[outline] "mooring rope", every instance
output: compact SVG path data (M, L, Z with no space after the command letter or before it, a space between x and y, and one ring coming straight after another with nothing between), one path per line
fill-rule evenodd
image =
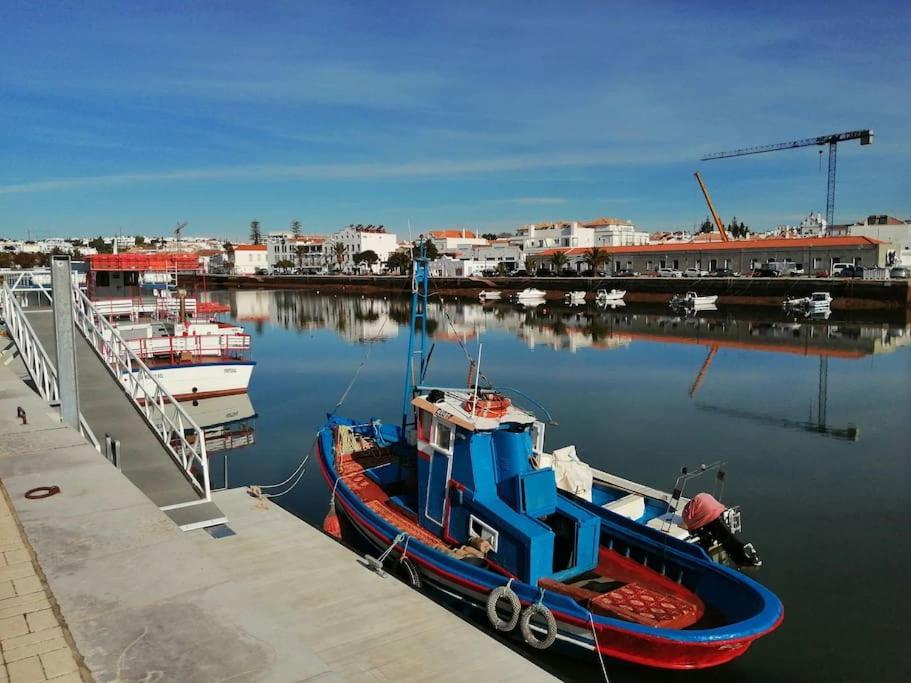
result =
M592 631L596 654L597 652L605 683L610 683L610 681L604 660L599 645L598 638L591 611L589 611L589 619Z

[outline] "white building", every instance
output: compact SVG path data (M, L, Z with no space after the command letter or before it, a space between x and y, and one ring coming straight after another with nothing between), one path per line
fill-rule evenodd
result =
M525 260L524 252L516 245L511 243L509 238L504 238L492 241L484 245L472 247L468 253L471 259L485 264L485 269L495 269L503 263L510 272L524 268Z
M327 263L326 256L326 237L317 235L303 235L295 236L289 232L282 232L278 233L270 233L266 238L266 244L268 251L268 263L270 268L275 268L277 263L288 260L294 264L294 268L307 272L316 273L326 268Z
M333 234L328 241L326 246L333 269L340 265L343 272L355 272L358 267L354 260L355 255L367 251L373 251L379 257L377 262L373 266L372 271L378 273L392 252L396 251L398 244L396 234L387 232L384 226L362 225L351 225ZM336 258L335 251L335 244L341 244L344 249L340 263Z
M473 231L463 230L440 230L430 231L427 236L441 254L447 254L454 255L458 252L465 252L474 247L487 245L488 240L477 235Z
M484 270L492 267L483 261L478 261L471 259L464 259L445 255L429 263L429 269L431 278L441 278L446 277L450 278L469 277L482 274Z
M268 269L268 253L266 245L240 244L233 244L228 247L227 253L229 270L236 275L248 275L255 274L258 269Z
M650 236L648 232L637 231L634 224L628 220L611 217L601 217L592 221L582 224L583 227L594 230L594 246L601 247L624 246L640 246L649 243Z
M571 222L560 222L549 224L531 224L517 228L515 237L510 238L511 242L517 245L527 254L532 254L546 249L570 247L577 247L590 248L594 246L595 234L593 229L584 227L577 221Z
M871 215L860 221L846 225L833 225L828 227L827 235L832 237L849 236L861 236L876 239L889 244L886 259L886 265L900 264L906 266L911 266L911 221L906 221L889 215Z

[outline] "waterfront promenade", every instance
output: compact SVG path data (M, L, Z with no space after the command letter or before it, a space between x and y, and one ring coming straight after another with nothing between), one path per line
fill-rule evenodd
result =
M0 641L6 661L4 673L13 683L44 680L167 681L436 680L552 680L548 674L483 632L391 577L381 578L363 567L355 554L273 504L260 502L238 489L214 495L235 534L217 540L203 530L183 532L114 467L70 428L6 366L0 366L0 479L10 505L9 516L0 516L4 566L0 567L1 617ZM30 488L56 484L62 492L42 501L23 497ZM20 407L26 411L28 425L15 418ZM16 544L17 519L21 526L21 547Z

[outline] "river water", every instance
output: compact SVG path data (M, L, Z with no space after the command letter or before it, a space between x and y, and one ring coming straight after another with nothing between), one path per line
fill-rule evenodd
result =
M778 310L727 308L684 319L659 306L609 309L547 305L529 309L506 303L485 307L469 299L433 300L429 315L434 351L428 378L434 385L464 386L468 367L463 345L472 356L483 343L482 370L496 385L518 388L543 403L558 424L547 428L548 449L574 443L581 458L599 468L670 491L680 468L723 459L727 473L724 501L742 506L744 535L755 543L765 564L754 576L778 594L785 606L785 621L776 632L758 641L745 656L719 669L690 673L659 672L607 660L611 681L910 680L911 670L907 631L911 618L911 602L906 592L911 564L908 527L911 516L911 331L906 314L833 315L827 320L790 319ZM341 398L361 362L367 361L345 399L341 414L399 421L410 301L400 298L323 295L294 291L210 292L210 298L230 304L230 318L244 325L253 337L254 374L249 393L257 417L242 421L246 438L223 445L252 444L212 454L212 485L276 484L288 478L309 451L316 429ZM326 512L329 494L314 462L293 489L276 500L307 522L319 526ZM601 680L601 670L593 653L533 655L519 649L565 680ZM715 482L705 477L686 491L710 490Z

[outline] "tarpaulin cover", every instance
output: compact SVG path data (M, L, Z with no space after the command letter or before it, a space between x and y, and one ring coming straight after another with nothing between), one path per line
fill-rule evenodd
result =
M698 494L685 505L682 516L684 526L689 530L696 530L717 519L725 511L725 506L714 498L712 495L703 492Z

